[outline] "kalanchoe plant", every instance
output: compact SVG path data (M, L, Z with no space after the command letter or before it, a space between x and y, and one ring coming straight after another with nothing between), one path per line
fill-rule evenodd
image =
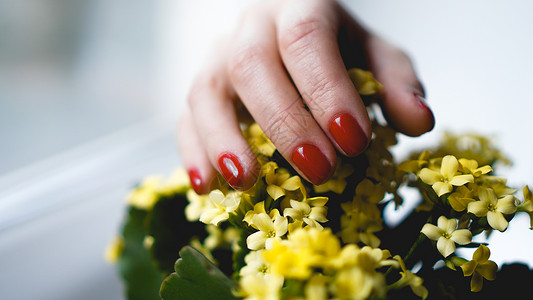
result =
M128 195L129 211L122 233L110 246L107 253L109 259L118 262L129 299L311 299L329 299L444 298L449 299L482 294L484 280L495 280L499 267L490 260L490 251L487 245L472 242L472 237L495 230L505 231L515 214L524 212L533 217L533 198L528 186L523 187L521 196L493 171L497 162L508 162L488 139L473 135L447 135L439 147L415 153L404 162L397 162L389 150L397 143L396 132L380 119L374 102L379 100L377 94L381 86L368 71L353 69L348 72L366 103L374 127L371 143L365 152L354 158L341 158L330 180L318 186L311 184L300 177L282 157L257 124L245 124L243 133L262 166L257 182L251 189L243 192L234 190L222 180L208 195L197 195L190 187L186 172L179 170L169 178L148 177ZM384 207L390 204L400 208L404 202L398 190L406 186L418 189L421 202L398 226L390 227L385 221ZM531 280L531 272L526 268L504 266L500 272L516 273L518 281ZM477 247L471 259L460 257L455 250L462 247ZM498 281L489 283L488 289L494 296ZM433 268L439 260L446 267Z

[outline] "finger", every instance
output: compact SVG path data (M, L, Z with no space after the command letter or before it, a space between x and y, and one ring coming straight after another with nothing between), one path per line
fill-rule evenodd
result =
M211 189L211 185L216 175L216 172L212 166L210 161L203 147L195 129L190 110L186 107L178 126L178 146L184 166L188 172L192 188L199 194L205 194Z
M256 158L243 136L238 123L233 103L234 97L228 82L224 67L212 65L209 70L200 75L194 84L189 97L189 105L201 145L206 152L210 162L232 187L244 191L254 185L259 172L259 167Z
M277 50L274 24L271 16L263 11L249 12L243 24L234 44L235 54L229 60L228 69L229 76L237 93L251 114L279 151L303 177L315 184L319 184L325 181L331 174L336 158L335 151L328 139L314 119L304 106L297 91L291 82L283 66Z
M335 2L322 0L296 0L287 2L277 19L277 27L279 46L282 59L296 86L302 95L312 114L328 137L341 152L348 156L355 156L362 152L367 146L371 135L371 126L367 111L348 74L339 50L338 37L338 7Z
M403 133L410 136L418 136L433 129L435 121L434 116L432 112L424 98L424 91L422 86L416 75L411 62L407 56L401 51L380 39L375 36L370 36L367 40L366 49L369 66L378 81L382 83L384 87L381 92L383 109L389 123L398 130Z

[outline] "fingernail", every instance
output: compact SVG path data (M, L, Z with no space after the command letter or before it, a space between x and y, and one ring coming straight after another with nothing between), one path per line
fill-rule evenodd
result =
M353 157L361 153L366 147L368 143L368 140L365 134L355 119L351 115L347 114L342 114L335 117L331 123L329 128L331 134L337 143L340 147L348 156Z
M191 185L194 190L197 194L201 194L201 189L202 181L199 173L197 169L190 169L188 172L189 177Z
M220 170L222 174L226 180L232 187L236 188L240 188L242 184L243 175L244 173L244 169L238 159L234 154L228 153L224 153L219 157L218 162Z
M431 110L427 104L427 103L424 97L423 97L419 94L415 93L415 98L417 101L418 106L430 113L433 114Z
M318 147L310 144L305 144L300 146L299 146L293 151L292 156L292 160L296 166L300 169L311 182L316 185L323 183L329 174L331 170L331 166L326 156L320 151Z

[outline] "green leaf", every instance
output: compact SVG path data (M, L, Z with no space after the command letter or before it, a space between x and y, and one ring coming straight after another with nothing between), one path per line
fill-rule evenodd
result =
M144 224L147 212L143 210L132 207L129 210L126 221L123 227L124 246L119 261L120 274L124 280L126 297L130 300L161 300L157 292L161 284L163 277L153 264L149 252L143 244L145 236Z
M226 299L231 300L237 299L232 293L232 289L236 287L236 283L227 277L202 254L190 246L186 246L179 251L180 256L175 265L175 273L170 274L162 283L160 291L160 296L165 300L209 300L213 299L224 300Z

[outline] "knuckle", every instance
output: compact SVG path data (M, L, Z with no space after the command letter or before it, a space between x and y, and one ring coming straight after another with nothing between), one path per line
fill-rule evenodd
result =
M223 95L226 88L226 83L223 76L218 76L215 74L206 74L205 72L198 75L194 81L187 97L187 102L190 108L192 109L202 101L206 99L218 99L218 97L205 97L205 93L213 93L219 95Z
M242 46L231 55L228 60L228 73L231 79L235 81L240 82L248 79L253 73L257 67L263 63L265 52L264 48L257 44L250 43L245 46Z
M335 99L335 93L341 88L339 85L340 79L328 77L324 73L317 72L319 75L315 75L315 79L310 83L309 90L309 98L306 102L310 103L310 108L313 109L312 104L316 104L319 100L322 103L329 105L335 103L325 103Z
M286 30L283 30L280 34L279 40L280 48L286 51L292 52L290 51L300 52L306 47L312 43L312 37L318 33L322 28L322 22L317 18L312 16L308 16L300 20L289 25Z

